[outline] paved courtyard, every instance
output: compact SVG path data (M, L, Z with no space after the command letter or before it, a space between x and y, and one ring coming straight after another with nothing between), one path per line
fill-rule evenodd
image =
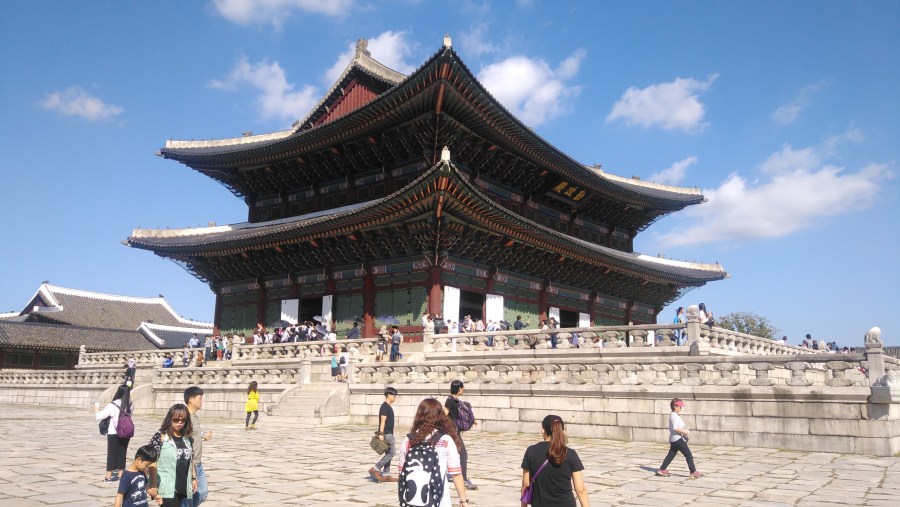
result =
M699 469L708 476L691 481L680 455L671 467L672 477L665 479L653 475L668 447L661 443L632 443L595 439L572 439L569 446L577 450L586 467L584 474L592 505L674 505L695 504L740 505L896 505L900 496L900 458L889 458L752 448L702 446L702 436L698 434L692 446ZM215 435L204 447L204 464L210 479L209 506L396 506L396 484L371 482L366 471L377 460L367 443L373 429L358 426L309 430L293 429L285 419L261 415L257 432L243 432L242 422L210 419L203 422ZM15 405L4 407L0 427L4 442L0 450L0 505L7 507L30 506L112 506L116 486L102 483L105 461L105 437L100 436L91 409L78 410ZM466 434L471 478L481 489L470 492L471 506L518 506L519 466L525 448L536 440L538 436L477 433ZM137 433L129 448L129 456L152 435L162 418L139 416L135 418Z

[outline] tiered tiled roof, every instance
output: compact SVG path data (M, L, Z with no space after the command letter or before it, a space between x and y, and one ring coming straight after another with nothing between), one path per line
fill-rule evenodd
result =
M189 320L179 317L163 297L137 297L113 295L56 286L44 283L38 290L22 313L27 316L26 321L35 322L56 323L99 328L137 330L141 323L146 322L164 325L204 329L211 328L211 324Z
M719 264L703 264L671 260L622 251L581 240L533 222L499 205L486 196L469 178L451 163L447 161L439 163L405 188L387 197L335 210L331 213L319 213L262 223L247 223L221 227L180 231L135 230L127 241L130 246L151 250L162 256L178 257L180 261L190 263L192 258L226 255L313 241L321 238L399 223L432 213L440 206L442 215L489 230L536 250L546 252L590 266L665 285L696 286L727 277L725 270ZM444 250L442 245L433 245L435 251Z
M440 117L449 127L433 135L474 135L473 139L434 139L432 144L450 145L451 149L461 150L463 146L484 143L495 145L536 167L545 168L572 183L596 193L595 208L609 198L649 214L634 229L642 229L661 215L704 201L699 189L652 184L615 176L586 166L574 160L538 135L513 115L488 92L446 41L444 46L418 69L366 105L327 124L313 126L310 121L321 114L322 103L290 133L283 132L251 142L244 138L209 141L169 141L159 154L163 157L179 161L218 180L239 196L252 197L254 191L241 180L238 173L242 167L276 166L273 171L286 171L279 164L314 151L364 139L377 140L380 133L428 115ZM360 66L354 62L345 73ZM590 205L590 199L584 199L583 204Z
M0 346L62 350L78 350L82 344L90 351L119 350L143 350L155 348L179 348L194 334L204 336L213 332L211 324L188 320L178 316L162 296L148 298L112 295L62 287L43 283L22 312L3 314L0 320Z
M135 330L108 329L57 324L42 324L30 322L20 322L0 321L0 346L47 350L66 350L75 351L79 350L81 345L85 345L88 352L99 351L112 351L145 350L155 347L142 334Z

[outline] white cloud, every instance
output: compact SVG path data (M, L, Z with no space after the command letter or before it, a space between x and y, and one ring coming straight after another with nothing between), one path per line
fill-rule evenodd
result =
M104 103L104 101L92 95L88 91L76 86L71 86L60 92L48 93L40 104L43 109L68 116L76 116L91 121L104 121L114 118L125 110L121 107Z
M488 25L483 22L476 22L469 31L463 33L460 37L460 47L464 56L478 57L486 54L495 53L499 50L498 46L484 39L488 30Z
M676 162L669 167L661 171L650 176L647 180L659 183L676 185L684 179L688 167L694 164L698 161L697 157L692 156Z
M706 125L702 123L706 110L704 104L700 102L697 93L707 91L719 74L711 74L705 82L690 78L677 78L672 82L654 84L642 89L629 87L615 104L605 120L607 124L621 119L628 126L640 126L646 128L658 126L666 130L676 130L693 131L701 129Z
M264 24L269 24L278 30L282 28L284 20L288 18L293 12L304 12L336 17L343 16L353 4L353 0L213 0L213 6L219 14L230 21L241 25Z
M415 45L407 39L408 34L404 32L386 31L373 38L368 39L368 49L374 59L394 70L408 75L415 69L415 65L406 60L412 56ZM335 82L355 55L356 41L349 43L346 50L340 54L334 64L326 72L324 78L328 86Z
M565 112L570 106L570 100L580 93L580 86L570 86L564 83L576 75L587 53L582 49L578 49L555 69L551 68L545 61L521 56L514 56L485 67L478 73L478 79L491 94L522 121L531 126L537 126Z
M809 106L813 95L828 85L826 81L821 82L802 88L795 99L779 107L773 112L771 116L774 121L781 125L786 125L791 123L796 120L800 113Z
M308 85L303 85L299 90L295 90L295 85L288 82L284 71L278 62L270 62L266 60L256 63L249 63L246 57L242 56L235 67L227 78L221 81L215 80L209 83L211 87L224 90L234 90L243 85L249 85L260 92L257 99L261 118L266 120L270 119L295 120L303 116L318 102L319 92L315 87Z
M665 247L713 243L738 244L749 241L781 237L805 229L820 225L826 218L866 208L872 205L878 196L882 182L894 178L894 172L888 164L871 163L851 173L844 168L823 162L829 157L827 141L822 146L795 150L788 144L766 159L759 168L766 178L752 181L733 172L718 188L703 190L708 202L687 209L680 214L690 225L659 236L660 243Z

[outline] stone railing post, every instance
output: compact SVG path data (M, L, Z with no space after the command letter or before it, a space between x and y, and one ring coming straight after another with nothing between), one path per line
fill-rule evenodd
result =
M832 387L844 387L853 385L853 381L846 377L846 371L851 370L853 365L846 361L829 361L825 363L825 368L831 371L831 378L825 379L825 384Z
M812 385L813 382L806 378L806 370L811 367L810 363L799 361L785 363L785 367L791 371L791 378L786 381L787 384L793 386L807 386Z
M306 358L301 361L300 368L300 373L298 377L298 384L311 384L311 359Z
M699 309L698 305L690 305L687 310L687 322L686 326L687 340L687 344L690 348L690 355L695 356L702 356L709 355L710 345L702 340L701 335Z
M86 356L86 346L82 344L79 348L79 351L78 364L85 364L86 359L85 354Z
M770 386L774 385L774 380L769 376L769 371L774 370L774 365L770 362L754 362L749 364L749 368L755 372L756 376L750 379L749 383L754 386Z
M883 351L883 343L881 337L881 330L877 327L872 327L865 335L865 341L868 378L870 387L874 385L885 375L885 365Z
M739 366L733 363L726 362L717 364L713 367L720 373L720 377L714 381L714 384L720 386L733 386L739 384L739 379L734 376L739 369Z
M683 385L698 386L703 384L703 380L701 377L701 372L706 370L704 364L692 363L686 363L681 365L682 375L681 382Z

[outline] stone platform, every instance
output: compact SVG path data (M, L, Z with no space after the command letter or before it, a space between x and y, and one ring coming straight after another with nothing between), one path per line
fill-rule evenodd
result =
M692 435L692 447L699 470L708 476L691 481L680 455L670 468L673 477L662 479L653 474L668 449L661 432L658 442L628 442L572 437L570 447L577 450L586 467L584 474L592 506L619 505L895 505L900 495L900 458L704 445L701 432ZM215 435L204 447L204 465L211 481L208 507L289 505L306 506L397 506L396 485L370 482L366 471L377 459L367 444L373 428L353 426L301 430L292 427L289 418L260 415L257 431L245 432L240 421L208 418L203 422ZM116 486L103 483L106 445L89 408L47 408L25 405L5 405L0 427L4 442L0 450L0 505L7 507L32 506L112 506ZM491 507L518 506L521 458L525 448L539 439L537 422L533 434L498 434L474 431L466 434L471 478L481 489L469 493L472 506ZM161 416L139 415L135 417L137 433L129 447L129 455L148 440L161 421Z

